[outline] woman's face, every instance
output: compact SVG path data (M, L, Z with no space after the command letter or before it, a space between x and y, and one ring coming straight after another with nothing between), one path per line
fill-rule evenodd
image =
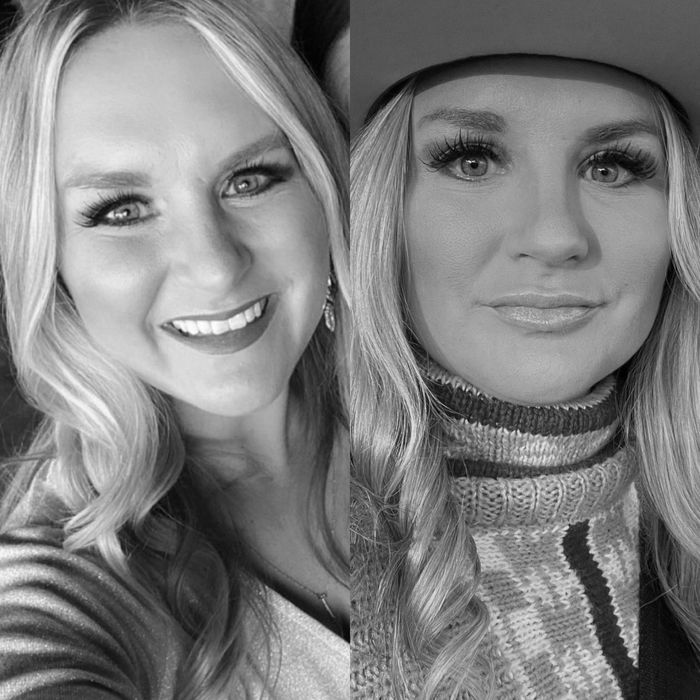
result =
M69 63L60 89L56 130L56 167L62 230L60 273L91 336L108 354L134 370L147 383L174 397L177 403L222 416L249 415L283 395L292 372L320 320L328 272L329 251L323 213L281 129L228 78L218 62L188 29L168 25L159 27L130 26L113 29L91 40Z
M554 403L581 397L597 382L624 364L647 338L658 309L670 256L664 151L655 112L643 81L623 72L600 65L560 59L509 57L462 64L426 79L417 89L412 112L412 147L405 213L408 267L408 303L413 329L425 349L442 365L493 396L524 404Z

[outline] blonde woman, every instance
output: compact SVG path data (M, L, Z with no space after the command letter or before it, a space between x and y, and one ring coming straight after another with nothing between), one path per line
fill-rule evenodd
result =
M7 469L0 528L0 697L116 698L342 697L347 691L347 454L341 393L343 366L334 360L345 334L344 145L315 81L282 39L246 4L214 1L63 0L38 4L12 35L2 55L0 202L1 251L9 336L21 387L45 418L29 450Z
M698 65L694 34L700 15L694 3L648 4L581 2L426 3L389 1L352 6L354 129L367 119L353 146L351 172L353 303L357 320L353 356L352 446L356 486L353 498L353 692L362 698L694 698L700 693L698 575L700 548L696 476L698 263L700 234L699 177L689 128L700 128L700 98L691 87ZM634 427L626 447L622 429L623 408L631 407ZM651 524L653 569L648 568L644 546ZM673 52L649 51L652 40Z

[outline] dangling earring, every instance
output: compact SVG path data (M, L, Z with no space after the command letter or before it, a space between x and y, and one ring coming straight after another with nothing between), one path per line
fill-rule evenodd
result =
M323 306L324 321L327 328L331 333L335 330L336 323L334 306L335 288L335 282L332 273L328 276L326 296Z

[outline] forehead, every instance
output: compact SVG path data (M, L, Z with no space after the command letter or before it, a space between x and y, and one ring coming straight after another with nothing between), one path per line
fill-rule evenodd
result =
M173 146L185 147L210 141L214 149L236 148L237 141L251 142L275 129L270 119L226 73L220 61L212 54L192 29L168 24L160 26L124 25L110 29L91 39L72 56L64 72L58 94L56 132L58 167L92 152L101 154L112 148L133 148L167 149Z
M506 56L466 61L426 73L418 82L414 99L412 120L415 127L428 122L430 115L455 109L484 110L502 115L507 125L545 122L575 129L597 123L636 120L655 123L655 111L651 97L650 84L638 77L610 66L583 61L540 56Z

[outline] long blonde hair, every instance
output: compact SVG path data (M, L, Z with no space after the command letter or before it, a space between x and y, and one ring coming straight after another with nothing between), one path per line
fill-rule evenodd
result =
M488 628L488 611L477 595L480 567L474 541L453 498L441 450L443 417L422 374L405 297L406 252L403 231L404 194L410 149L410 113L417 77L406 82L376 113L353 144L351 158L351 293L355 318L351 358L352 377L351 424L355 500L361 502L366 521L360 524L391 557L379 587L376 614L381 614L388 601L397 600L391 624L394 667L392 671L395 687L406 688L399 648L407 648L426 673L420 697L488 697L492 691L492 667L480 644ZM643 496L656 507L656 557L659 566L676 571L663 579L675 601L678 617L697 644L700 627L700 507L700 469L700 361L700 211L698 169L694 154L679 117L659 88L650 87L668 150L670 228L674 260L679 273L669 272L672 290L664 295L660 320L641 354L631 362L635 400L628 402L640 444ZM682 417L669 413L667 438L656 435L658 418L676 396L682 397ZM673 374L679 350L669 357L668 342L677 333L684 334L684 373ZM660 532L672 528L684 532L683 548L671 554ZM674 467L678 436L688 445L683 480L676 481L678 466ZM666 386L660 394L658 374L663 374ZM684 435L676 436L672 414ZM658 461L665 460L665 469L656 472ZM677 487L685 483L686 494Z
M669 210L672 227L671 245L673 262L665 303L657 318L655 328L639 354L630 374L629 428L640 469L640 482L644 508L643 524L650 547L651 562L671 607L700 659L700 178L696 149L683 129L671 127L675 116L667 101L656 98L665 125L669 180Z
M483 678L490 676L490 661L482 656L479 643L487 630L488 618L484 604L475 596L480 568L474 542L451 494L450 478L444 466L440 440L441 414L422 375L416 353L406 331L408 315L404 293L405 257L403 230L404 190L408 170L410 115L414 86L412 80L377 114L353 145L351 156L351 293L355 323L351 355L352 388L350 409L355 496L364 502L379 541L386 540L392 557L377 597L378 615L386 601L396 600L393 627L394 684L408 694L399 649L404 645L427 671L423 693L426 698L435 697L449 685L453 695L466 688L474 697L483 697ZM466 616L471 622L452 631L453 622Z
M51 490L63 507L67 550L95 550L116 573L140 587L152 604L182 627L192 643L181 671L179 698L208 698L230 685L245 657L242 599L254 606L254 579L229 554L235 535L231 524L209 512L204 493L211 485L205 472L190 460L168 400L139 380L129 369L105 356L91 340L57 274L58 222L53 157L55 108L61 77L67 61L87 40L117 24L179 22L198 34L236 83L285 133L302 169L324 210L337 282L335 336L320 323L291 378L291 390L300 397L316 470L315 515L331 555L329 566L341 577L346 566L325 513L323 495L331 452L345 418L341 397L347 384L343 362L336 361L345 342L346 308L346 147L321 92L297 56L249 7L224 0L52 0L40 4L24 19L4 48L0 66L3 87L0 101L0 251L4 280L8 334L20 386L28 399L45 417L27 455L16 463L13 481L3 498L0 526L4 530L33 517L22 509L22 494L29 485L40 485L50 471ZM168 571L162 577L156 561L166 558ZM197 592L200 602L193 608L188 590Z

